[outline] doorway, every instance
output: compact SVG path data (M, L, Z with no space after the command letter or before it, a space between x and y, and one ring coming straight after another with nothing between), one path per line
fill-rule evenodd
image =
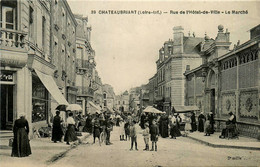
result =
M1 120L1 130L10 130L12 129L13 119L13 86L11 85L0 85L1 89L1 95L0 93L1 101L1 116L0 114Z

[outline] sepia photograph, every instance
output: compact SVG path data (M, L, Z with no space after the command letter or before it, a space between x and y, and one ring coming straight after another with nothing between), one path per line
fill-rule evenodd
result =
M0 137L0 167L162 167L183 167L225 166L260 167L260 4L260 0L196 0L35 0L0 0L0 89L1 122Z

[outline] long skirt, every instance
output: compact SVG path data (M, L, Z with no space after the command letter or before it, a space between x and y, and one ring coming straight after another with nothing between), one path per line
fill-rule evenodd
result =
M19 128L15 134L14 133L14 138L12 147L12 151L11 156L14 157L25 157L30 155L31 153L32 155L31 151L28 135L25 129L26 128Z
M198 130L200 132L204 132L204 123L203 119L199 119Z
M189 131L192 130L191 125L191 123L185 123L185 131Z
M75 125L69 124L67 130L65 134L64 141L69 142L76 141L77 139L76 133L75 130Z
M95 137L99 138L100 136L100 128L99 127L95 127L94 130L93 135L94 139Z
M52 141L61 141L63 134L63 132L61 126L54 126L52 130Z
M166 121L163 121L162 123L162 127L161 136L164 138L169 136L168 133L168 125Z
M172 126L170 131L171 137L177 137L181 136L181 133L177 126L173 126L173 128Z

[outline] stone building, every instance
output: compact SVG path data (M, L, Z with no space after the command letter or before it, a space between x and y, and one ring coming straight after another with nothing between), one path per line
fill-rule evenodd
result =
M13 1L1 0L1 33L0 42L1 81L1 130L5 130L12 129L13 122L21 114L25 114L31 129L43 126L47 126L51 112L52 103L61 104L59 103L69 104L60 91L53 77L54 77L56 67L53 63L55 55L52 51L52 1L38 1L34 0L30 1L12 0Z
M116 102L116 98L113 87L111 85L107 84L103 84L103 97L104 105L103 103L104 108L108 108L109 110L113 110L115 108Z
M76 74L76 31L77 23L73 14L67 2L67 1L56 0L52 0L51 23L51 35L52 43L51 47L53 56L52 59L52 64L55 65L54 77L57 84L60 90L64 96L71 105L76 103L77 96L76 77L75 72ZM54 103L52 106L52 111L55 112L56 105Z
M195 37L195 35L193 32L193 36L187 35L189 36L184 36L183 30L184 30L181 26L173 27L173 39L165 42L163 47L159 51L159 58L156 63L157 65L157 92L156 100L157 108L165 111L169 113L174 105L179 105L184 106L184 101L185 93L184 95L185 82L185 78L183 75L187 66L189 68L194 68L202 64L202 60L199 54L199 43L204 39L199 37Z
M158 91L157 86L157 75L155 74L154 76L149 79L148 87L149 95L149 105L151 106L155 106L156 104L156 99Z
M76 45L76 33L77 22L66 0L59 1L57 0L48 0L44 1L32 0L25 1L21 0L1 0L1 10L0 47L1 89L1 130L8 130L12 129L13 122L21 114L25 114L30 126L31 130L46 126L51 123L50 118L54 115L55 109L59 104L77 103L76 73L84 72L84 67L95 67L94 54L90 44L90 28L86 27L87 38L82 40L79 35L77 42L82 45ZM97 90L96 95L92 91L93 100L97 99L102 102L103 91L102 90L102 82L95 69L88 71L91 75L90 79L82 82L92 88ZM84 48L88 55L82 57L82 62L77 62L76 57L77 46ZM65 118L65 112L61 112L63 117ZM82 93L82 86L80 90Z
M92 47L90 39L91 35L91 28L88 24L88 18L81 15L75 15L76 20L78 25L77 24L76 33L76 43L77 47L76 52L76 87L78 88L77 97L77 104L81 105L83 110L83 115L85 115L87 111L88 101L93 101L94 97L94 92L93 85L91 84L95 67L96 67L95 56L95 52Z
M260 95L259 90L260 77L259 72L260 66L259 62L260 34L260 24L250 30L250 40L242 44L239 42L235 45L233 50L229 51L230 41L230 34L227 29L224 33L224 27L220 24L218 27L218 33L216 38L212 39L207 36L205 38L200 44L200 53L203 59L203 64L191 70L187 70L185 73L186 81L186 105L197 105L200 109L206 113L213 112L218 128L222 129L225 122L228 118L228 113L233 112L237 118L237 127L240 133L240 134L252 137L257 137L259 134L260 120L259 107L260 103L259 99Z
M117 95L116 98L117 103L116 104L116 109L121 112L129 112L129 95L128 91L126 91L120 95Z

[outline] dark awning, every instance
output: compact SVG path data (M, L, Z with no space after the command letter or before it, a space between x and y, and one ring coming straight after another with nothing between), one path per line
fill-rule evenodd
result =
M196 106L173 106L173 111L178 113L182 113L195 111L199 111L200 109Z

